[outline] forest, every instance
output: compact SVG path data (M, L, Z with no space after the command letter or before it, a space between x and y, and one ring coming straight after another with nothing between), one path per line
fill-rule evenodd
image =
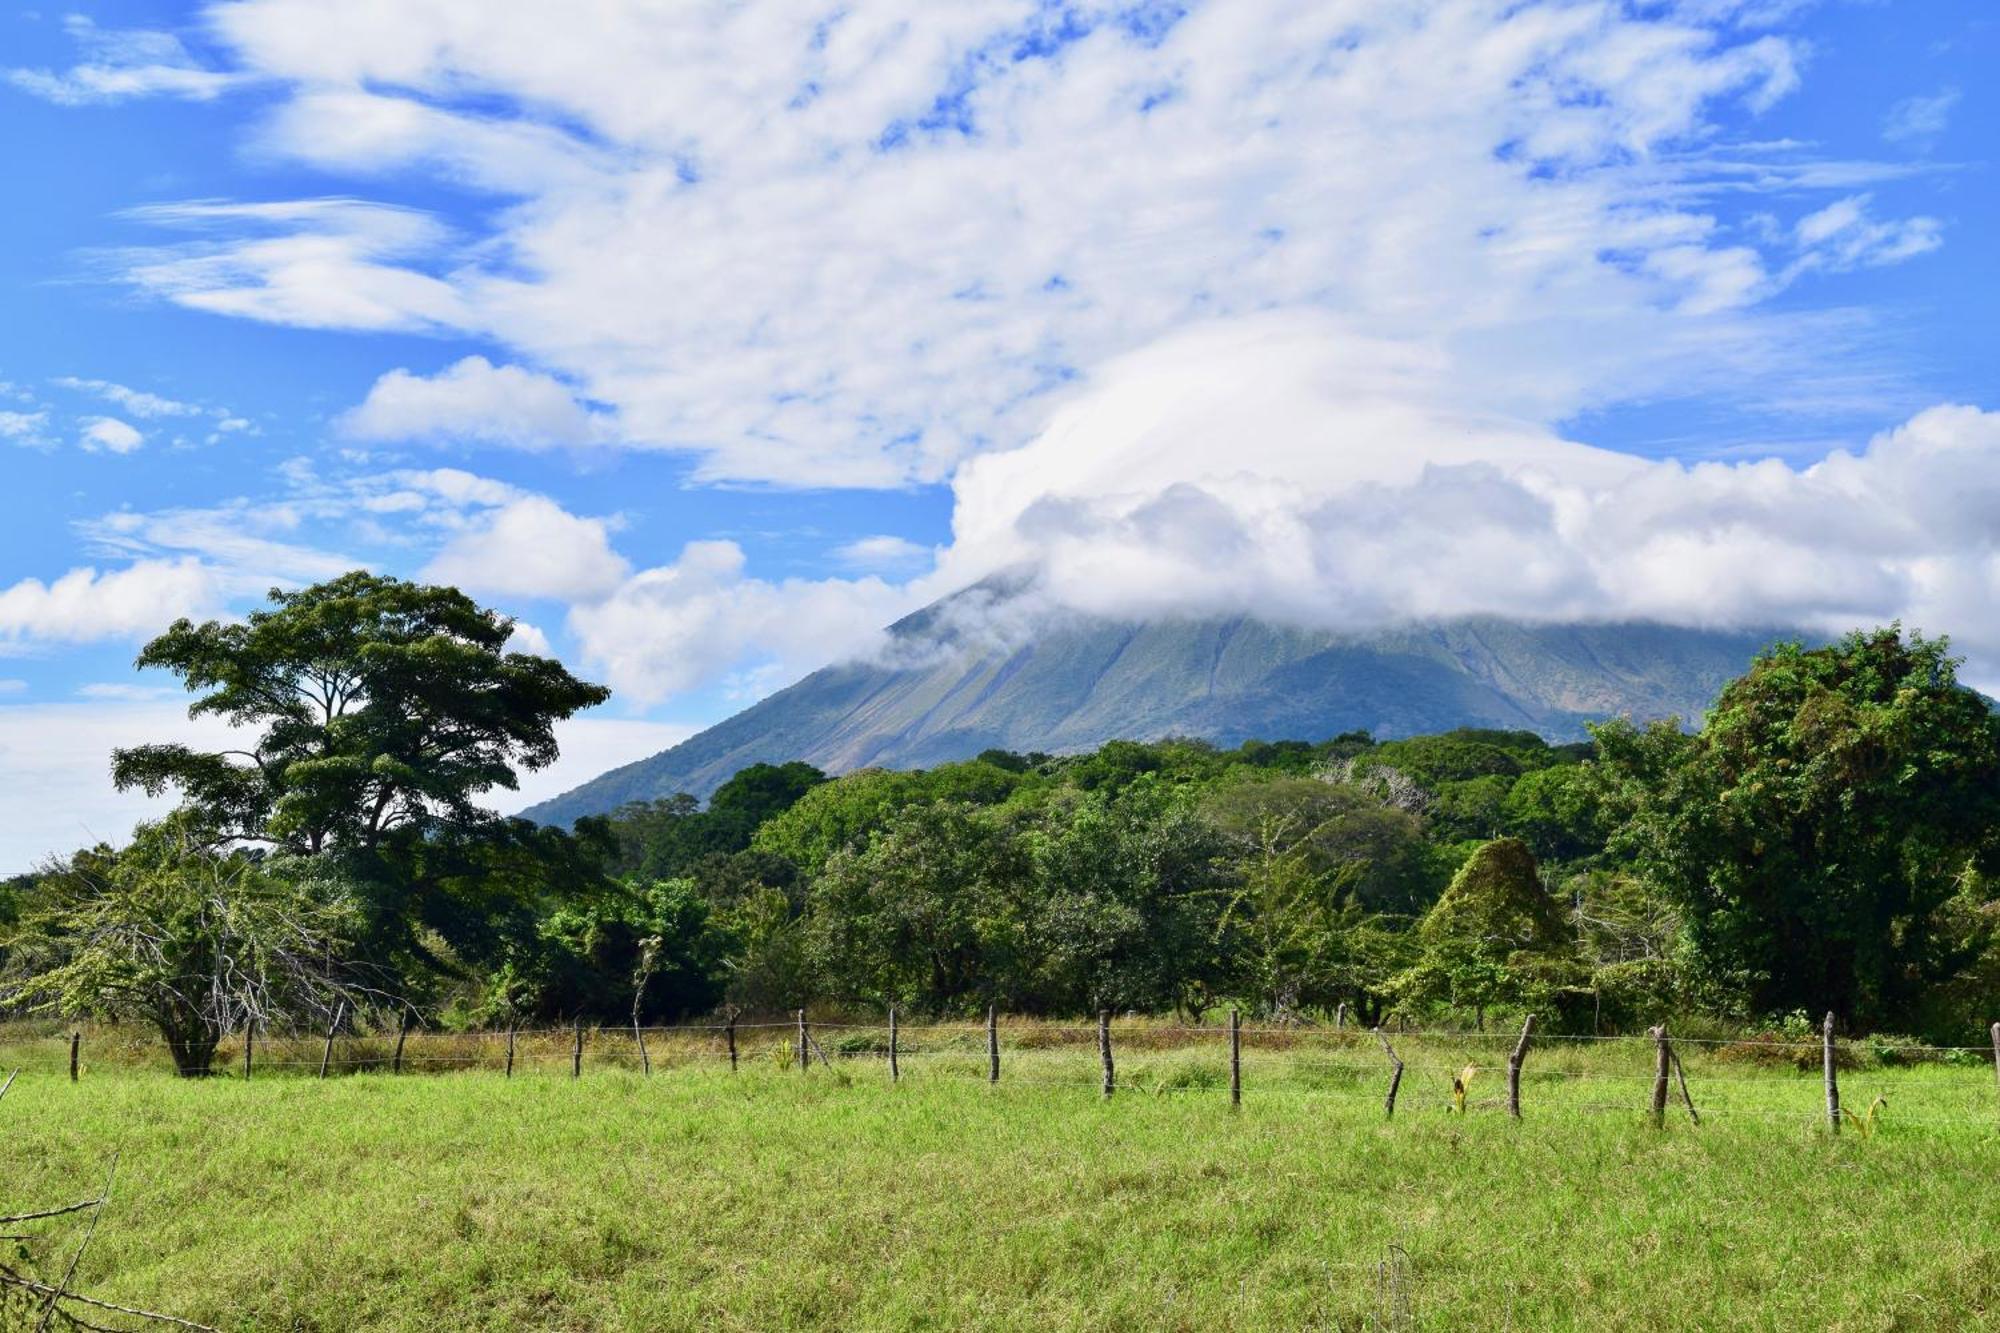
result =
M2000 977L2000 725L1989 700L1960 684L1947 643L1886 626L1822 645L1777 643L1725 688L1699 726L1606 720L1584 742L1553 746L1531 732L1479 730L1400 738L1271 739L1224 749L1196 740L1118 741L1083 754L990 752L923 771L865 770L832 777L800 762L747 767L704 803L682 794L556 829L491 814L490 794L555 757L553 724L607 695L550 660L504 650L511 623L452 590L357 574L274 599L243 624L175 624L139 660L180 676L207 712L253 736L240 753L140 744L113 757L119 782L180 800L123 848L93 847L0 885L0 1002L15 1012L119 1018L158 1027L182 1073L203 1072L229 1033L416 1021L453 1029L549 1021L666 1024L699 1015L815 1008L843 1012L1177 1013L1197 1023L1227 1004L1272 1021L1405 1021L1475 1028L1529 1010L1549 1032L1614 1033L1670 1018L1784 1031L1832 1009L1848 1030L1963 1041L1983 1030Z

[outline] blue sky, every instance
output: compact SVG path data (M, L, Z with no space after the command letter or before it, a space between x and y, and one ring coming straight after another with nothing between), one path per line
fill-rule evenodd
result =
M540 795L656 748L829 660L874 651L880 625L995 568L1032 566L1047 604L1131 616L1246 610L1340 628L1457 612L1833 628L1895 616L1956 637L1982 683L2000 682L2000 390L2000 184L1993 173L2000 19L1986 3L1333 4L1300 0L1074 5L1038 0L657 7L597 0L570 13L442 0L97 4L0 14L0 109L13 205L0 213L0 506L0 777L43 795L0 835L0 866L121 833L142 806L105 789L106 746L180 728L179 704L129 668L137 644L175 615L238 615L267 587L354 565L458 581L525 621L524 638L617 690Z

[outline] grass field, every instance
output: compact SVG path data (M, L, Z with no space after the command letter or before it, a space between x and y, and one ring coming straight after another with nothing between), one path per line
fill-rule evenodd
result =
M1874 1133L1825 1133L1818 1074L1689 1048L1687 1070L1704 1123L1646 1121L1651 1051L1642 1044L1547 1044L1529 1055L1519 1124L1499 1106L1505 1043L1403 1038L1409 1066L1396 1119L1383 1121L1386 1061L1364 1041L1281 1042L1246 1051L1245 1105L1231 1112L1220 1043L1133 1039L1119 1057L1120 1092L1103 1101L1090 1049L1012 1030L1001 1084L986 1086L976 1033L916 1035L898 1087L859 1035L833 1045L835 1065L804 1074L781 1067L782 1029L749 1032L734 1076L707 1041L656 1040L654 1076L613 1065L614 1038L599 1037L579 1081L557 1036L524 1045L520 1068L426 1075L179 1080L107 1056L70 1084L58 1043L0 1043L0 1067L28 1066L0 1107L0 1214L91 1197L118 1151L114 1196L77 1275L84 1292L233 1329L1840 1329L2000 1328L2000 1105L1990 1064L1863 1065L1842 1076L1850 1105L1888 1098ZM37 1271L60 1270L85 1223L77 1216L19 1227ZM1449 1112L1449 1070L1479 1062L1466 1115Z

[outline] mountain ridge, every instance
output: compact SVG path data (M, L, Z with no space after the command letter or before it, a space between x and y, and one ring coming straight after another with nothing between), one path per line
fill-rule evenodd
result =
M827 666L667 750L616 769L522 813L554 824L683 791L703 798L749 763L803 760L835 773L866 767L922 767L971 757L988 748L1059 753L1093 748L1109 739L1188 735L1232 746L1248 739L1317 739L1357 729L1385 738L1475 726L1526 729L1556 741L1581 739L1585 722L1613 716L1697 718L1722 686L1783 631L1700 631L1647 622L1536 625L1490 617L1418 622L1363 633L1300 629L1241 615L1140 622L1067 615L1014 642L981 643L950 613L970 594L1007 601L1004 590L981 588L923 609L892 625L890 661Z

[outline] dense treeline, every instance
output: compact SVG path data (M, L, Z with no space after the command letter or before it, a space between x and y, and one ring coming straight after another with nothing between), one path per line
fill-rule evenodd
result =
M1886 629L1823 647L1778 645L1724 691L1700 730L1608 722L1585 744L1551 746L1530 732L1475 730L1388 740L1110 743L1087 755L989 753L921 772L868 770L832 779L805 764L754 765L702 803L686 795L631 806L564 832L491 816L474 798L553 757L552 722L603 696L550 661L503 652L509 624L454 592L353 575L278 600L244 626L177 624L141 660L181 673L205 710L263 730L258 746L231 757L150 745L117 755L121 781L182 794L182 808L119 851L101 847L0 887L5 994L15 1007L134 1014L158 1024L190 1070L232 1029L415 1008L441 1022L671 1021L729 1006L752 1011L821 1004L954 1015L994 1004L1014 1013L1075 1014L1106 1008L1201 1014L1226 1001L1272 1017L1349 1012L1475 1023L1527 1007L1555 1028L1604 1031L1685 1013L1760 1025L1831 1007L1856 1026L1962 1038L1987 1018L2000 973L2000 726L1986 700L1959 686L1944 644Z

